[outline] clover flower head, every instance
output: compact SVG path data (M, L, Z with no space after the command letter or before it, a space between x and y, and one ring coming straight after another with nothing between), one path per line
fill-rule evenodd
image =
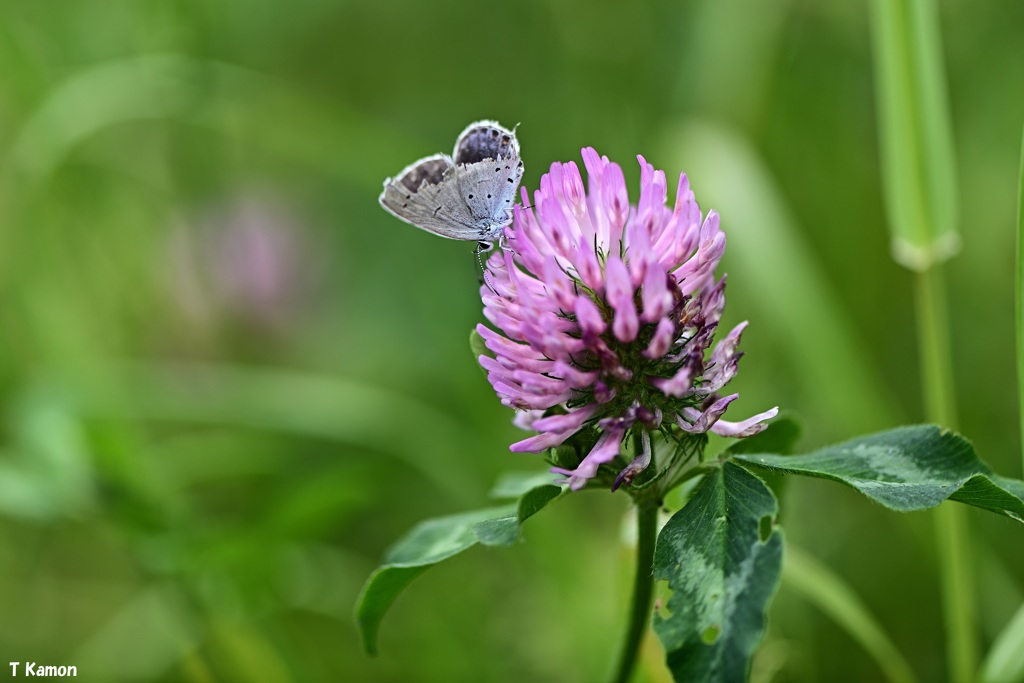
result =
M502 403L520 412L515 423L538 433L509 447L515 452L541 452L559 445L583 430L595 430L593 446L575 469L553 468L578 490L620 454L626 436L639 437L639 455L619 473L614 485L631 482L652 461L650 432L676 429L693 435L710 431L728 437L746 437L761 431L777 407L738 423L720 419L737 394L719 395L737 371L739 339L747 323L741 323L711 347L724 304L725 277L716 280L715 271L726 247L718 213L711 211L703 218L685 174L680 176L673 208L667 205L667 176L640 157L641 189L636 206L630 204L622 169L589 147L581 152L587 173L586 189L576 162L555 163L541 179L530 209L528 191L522 188L523 204L515 206L513 223L506 229L507 248L495 251L487 261L487 283L480 289L486 317L500 333L480 324L477 328L491 354L478 358Z

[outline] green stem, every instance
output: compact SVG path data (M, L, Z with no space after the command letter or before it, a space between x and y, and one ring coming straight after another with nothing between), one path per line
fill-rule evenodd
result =
M640 646L649 625L652 605L654 580L653 575L653 564L659 507L657 501L640 500L636 507L637 526L636 565L629 622L616 674L613 683L628 683L631 677L639 655Z
M1020 421L1019 425L1021 432L1021 454L1024 459L1024 137L1022 137L1022 144L1018 182L1016 237L1017 241L1016 266L1016 335L1018 398L1018 405Z
M947 642L947 661L953 683L968 683L974 679L978 661L977 644L975 640L976 622L971 575L969 533L964 509L951 505L943 505L936 511L935 522L941 574L945 627ZM956 418L947 306L942 266L936 265L917 275L918 340L921 357L922 388L927 419L948 428L955 428Z
M918 318L918 339L921 361L922 389L927 419L952 429L956 422L952 358L949 340L949 327L946 313L947 307L944 277L941 265L935 265L927 270L917 274L916 298Z
M945 628L947 641L947 662L950 672L950 681L957 683L970 683L974 681L979 659L978 647L975 640L976 624L970 557L969 533L965 507L948 504L937 508L935 518L937 542L940 560Z

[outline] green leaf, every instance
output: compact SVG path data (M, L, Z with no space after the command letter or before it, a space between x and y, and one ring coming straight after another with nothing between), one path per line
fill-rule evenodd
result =
M560 495L562 491L560 487L550 484L546 484L526 492L520 499L512 512L501 517L487 519L477 523L473 530L480 542L486 545L510 545L519 539L521 523L531 517Z
M1024 523L1024 482L996 475L977 456L971 443L959 435L932 425L918 425L899 428L855 439L801 456L790 456L746 454L736 456L736 460L764 469L833 480L850 486L887 508L898 511L912 511L935 507L948 498L1006 515Z
M764 632L767 605L780 579L782 555L782 532L773 525L778 506L770 490L755 476L731 462L725 462L702 480L689 503L671 518L658 537L654 565L655 579L667 580L673 592L667 603L668 615L655 614L654 628L666 651L668 665L676 681L741 682L746 680L750 659Z
M494 352L487 348L483 338L475 328L470 333L469 341L472 354L475 362L481 356L486 356L491 358L495 358ZM487 371L481 365L480 369L486 377Z
M495 353L488 348L483 338L475 328L471 332L469 340L471 352L473 353L474 358L478 358L481 356L486 356L492 358L496 358Z
M501 474L489 494L493 499L515 499L521 497L532 489L553 485L555 475L547 469L542 471L515 471L505 472Z
M420 523L388 550L381 565L366 582L356 604L355 616L365 651L376 655L378 630L383 617L398 595L418 576L429 567L464 551L478 543L494 546L511 544L518 540L522 523L560 495L564 489L550 484L543 484L528 490L513 504L427 520Z
M751 437L736 440L722 455L726 456L742 453L761 453L768 452L782 454L792 453L796 442L801 434L802 426L793 416L788 415L778 417L769 424L765 430ZM783 474L766 472L761 478L772 491L777 500L784 500L788 480ZM786 513L784 509L780 517Z

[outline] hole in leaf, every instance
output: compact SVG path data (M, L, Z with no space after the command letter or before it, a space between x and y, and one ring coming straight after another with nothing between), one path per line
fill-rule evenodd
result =
M773 530L773 521L771 515L763 515L759 521L759 538L761 543L765 543L770 536Z
M713 625L707 628L703 631L701 636L702 640L705 644L713 644L718 640L721 631L719 626Z

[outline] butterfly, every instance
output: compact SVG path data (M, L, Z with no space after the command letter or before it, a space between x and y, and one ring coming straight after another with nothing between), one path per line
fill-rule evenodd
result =
M503 228L512 222L512 208L524 168L514 130L506 129L497 122L484 120L470 124L459 136L452 155L438 154L420 159L404 169L394 179L386 178L379 202L383 208L398 218L419 228L446 238L478 242L480 249L490 248L492 242L503 240Z

